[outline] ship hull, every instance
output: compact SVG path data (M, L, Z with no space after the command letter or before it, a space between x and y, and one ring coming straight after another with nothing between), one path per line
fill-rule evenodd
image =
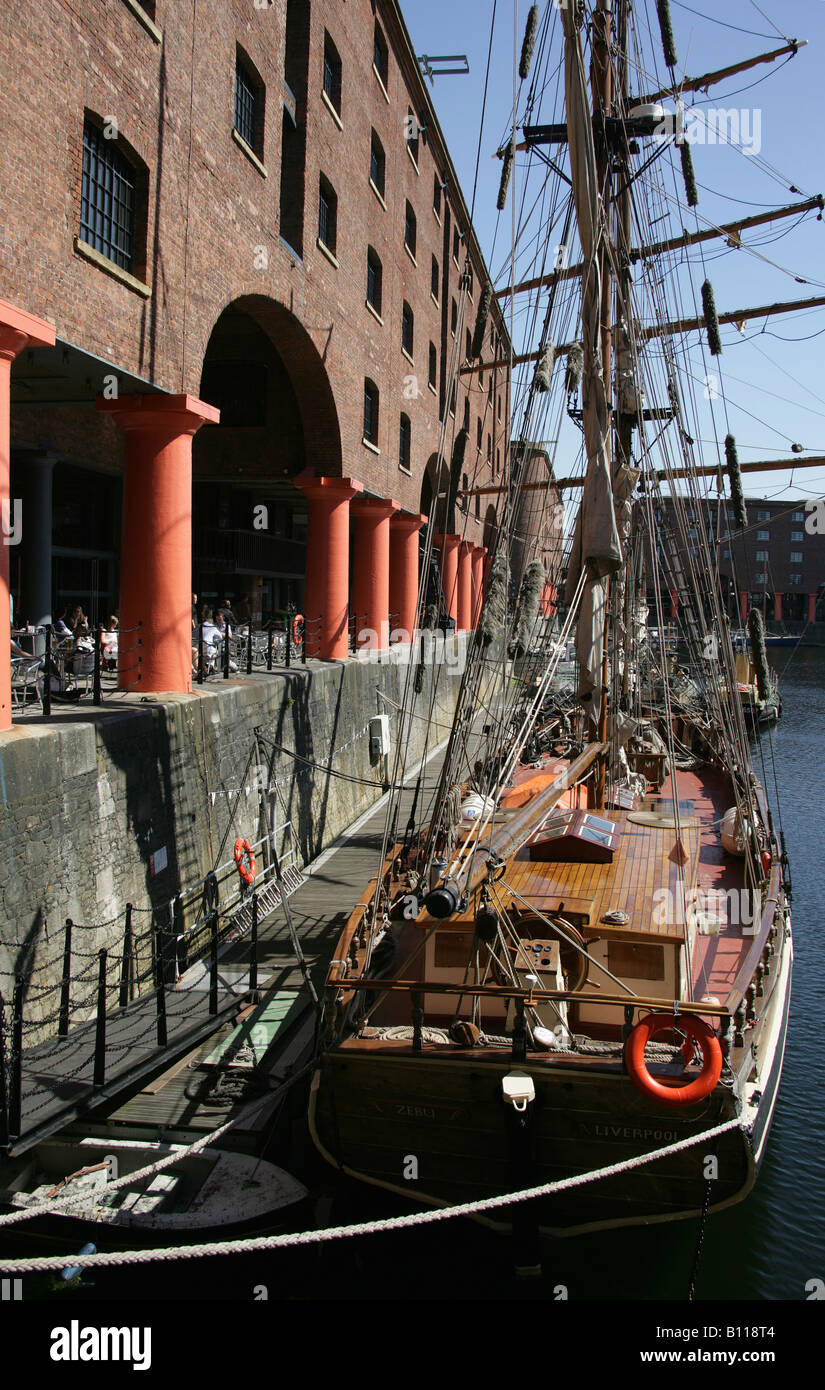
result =
M515 1064L507 1050L413 1054L403 1045L362 1044L356 1037L323 1055L313 1085L310 1119L312 1136L323 1157L350 1176L431 1206L481 1201L500 1194L594 1172L696 1136L730 1120L739 1122L720 1137L646 1164L532 1202L532 1214L541 1231L557 1237L620 1226L673 1221L701 1214L712 1172L710 1211L744 1200L753 1186L763 1157L781 1075L790 1000L792 949L789 930L757 1025L731 1057L733 1084L719 1086L698 1106L660 1107L634 1088L620 1061L529 1053L525 1062ZM514 1070L529 1073L535 1085L530 1156L527 1166L515 1167L508 1130L508 1107L502 1100L502 1078ZM476 1218L504 1229L507 1215L502 1209Z

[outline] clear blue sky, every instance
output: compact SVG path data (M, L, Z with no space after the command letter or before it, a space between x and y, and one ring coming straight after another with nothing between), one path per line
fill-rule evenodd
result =
M670 1L681 75L695 76L783 45L783 36L810 41L794 58L759 67L712 88L709 101L699 92L687 101L755 112L761 124L761 156L774 173L725 145L694 146L693 154L700 190L699 214L717 224L795 201L790 184L807 196L825 191L824 133L821 115L825 67L825 0L762 0L758 10L753 0L690 0L690 5ZM791 442L803 444L806 454L825 454L825 308L748 323L742 337L734 327L722 328L725 351L721 360L731 430L736 435L741 461L792 457ZM469 205L472 194L493 0L400 0L417 54L467 54L471 75L436 78L430 92ZM825 295L825 223L810 215L800 227L793 217L748 235L771 264L713 241L705 254L719 310ZM498 0L491 71L474 222L493 276L502 272L510 247L510 205L501 217L495 207L501 165L491 157L509 132L512 101L514 0ZM747 495L801 498L825 493L825 466L791 473L754 474L744 480ZM519 0L517 24L519 50L528 7L527 0ZM700 345L695 335L697 372L701 365ZM655 5L647 3L655 29ZM812 283L794 283L796 274ZM551 119L545 111L533 119ZM701 283L701 267L693 276Z

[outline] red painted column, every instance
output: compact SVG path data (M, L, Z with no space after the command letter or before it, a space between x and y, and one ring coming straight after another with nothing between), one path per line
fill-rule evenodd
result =
M473 629L477 627L482 605L483 595L485 560L487 552L485 547L474 546L472 560L473 600L473 614L472 623Z
M424 514L415 515L401 512L390 519L390 588L389 607L394 616L392 625L397 632L405 634L400 639L405 642L412 642L416 626L419 583L419 532L427 519Z
M743 624L747 623L749 604L749 595L747 591L740 591L740 619Z
M816 615L817 593L808 594L808 622L813 623L816 621Z
M390 576L390 518L401 509L397 501L370 497L361 497L352 502L351 508L356 524L353 559L353 608L357 619L356 630L356 645L375 650L384 650L389 646ZM358 636L363 629L368 634L363 639Z
M219 423L220 411L190 395L145 395L97 400L97 410L110 415L126 435L121 558L119 668L119 688L148 692L190 693L192 685L192 552L192 437L204 423Z
M449 533L442 535L435 535L434 542L441 550L440 571L445 606L449 616L453 618L458 631L458 554L461 538L457 535Z
M473 629L472 562L472 543L462 539L459 546L458 557L458 630L468 631Z
M780 593L774 595L774 611L773 616L775 622L782 622L782 603L783 595Z
M54 346L55 340L54 326L0 299L0 501L10 509L10 383L11 367L15 357L26 347ZM0 539L0 732L11 729L10 601L9 591L10 557L5 530Z
M307 496L309 507L305 601L304 605L307 624L307 654L325 659L346 659L348 651L349 540L350 500L363 490L363 483L348 477L318 477L308 470L294 478L295 485Z

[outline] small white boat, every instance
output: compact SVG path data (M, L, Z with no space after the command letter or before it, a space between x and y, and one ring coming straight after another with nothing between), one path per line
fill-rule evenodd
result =
M207 1230L259 1226L272 1213L302 1201L308 1190L284 1170L253 1156L208 1147L194 1153L185 1145L88 1138L74 1140L55 1138L0 1168L0 1207L7 1212L48 1203L51 1213L31 1220L48 1222L51 1228L73 1222L156 1233L168 1232L180 1235ZM180 1161L117 1187L112 1184L131 1173L137 1174L177 1150ZM63 1212L53 1210L64 1199L73 1201Z

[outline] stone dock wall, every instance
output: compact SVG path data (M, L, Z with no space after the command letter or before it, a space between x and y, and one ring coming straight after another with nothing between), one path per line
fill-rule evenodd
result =
M381 664L358 660L301 667L269 675L200 687L192 696L163 697L118 708L116 697L92 718L77 710L58 712L50 722L21 720L0 742L0 990L8 1006L15 977L28 976L26 1020L55 1019L65 920L75 922L73 974L84 965L88 974L89 1013L93 1010L96 950L122 951L127 902L134 905L133 931L146 934L154 917L168 922L170 900L232 857L235 838L259 839L263 826L259 789L271 788L279 825L291 820L297 862L309 863L383 793L384 759L370 755L370 721L380 713L388 714L392 753L408 668L397 650ZM461 656L468 638L449 639L444 662L426 668L407 747L408 769L447 737L458 693ZM255 731L260 731L264 765L256 765ZM303 763L277 748L293 750Z

